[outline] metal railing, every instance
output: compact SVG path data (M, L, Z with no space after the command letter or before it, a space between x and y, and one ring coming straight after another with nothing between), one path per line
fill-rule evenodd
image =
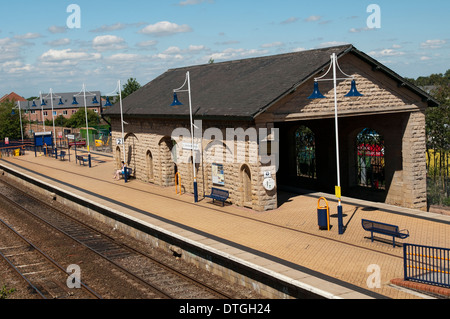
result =
M403 244L404 252L404 279L407 280L420 282L428 284L450 288L450 249L435 247L410 244Z

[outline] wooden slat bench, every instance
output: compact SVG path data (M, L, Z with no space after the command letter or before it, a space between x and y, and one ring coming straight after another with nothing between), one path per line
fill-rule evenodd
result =
M369 220L365 219L362 219L362 226L364 230L372 232L371 233L371 237L372 243L374 239L373 234L376 233L385 235L390 236L392 236L393 240L393 247L395 247L395 238L405 239L405 238L409 237L409 231L407 230L402 230L400 231L398 226L379 222Z
M79 155L77 155L76 158L77 162L78 160L80 165L82 164L84 166L87 161L88 163L88 159L83 156Z
M211 190L211 194L209 195L205 195L205 197L212 198L214 203L215 200L221 201L222 202L222 206L224 206L225 201L227 200L229 196L229 192L228 191L216 188L213 187Z

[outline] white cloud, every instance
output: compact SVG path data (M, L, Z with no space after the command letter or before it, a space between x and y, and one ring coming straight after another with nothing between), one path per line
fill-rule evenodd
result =
M142 57L136 54L124 53L117 53L119 54L115 54L107 58L107 60L111 62L115 61L122 62L131 62L129 61L135 62L137 61Z
M197 52L205 50L208 50L208 48L207 48L203 45L190 45L188 49L189 52Z
M321 16L313 15L305 19L306 22L313 22L318 21L322 18Z
M283 42L271 42L273 43L262 44L261 47L264 48L269 48L282 46L284 45Z
M358 33L366 31L372 31L377 29L373 28L363 27L361 28L352 28L348 31L351 33Z
M146 47L155 46L158 42L154 40L147 40L149 41L144 41L137 43L137 46L140 47Z
M294 23L298 21L298 18L296 17L291 17L281 22L282 26L283 25Z
M420 59L422 61L430 60L431 58L427 56L421 56Z
M237 49L229 48L219 52L214 53L208 58L212 58L214 60L229 60L247 57L252 56L260 56L268 53L270 51L266 50L246 49Z
M445 40L436 39L432 40L428 40L420 44L422 48L431 49L436 49L441 48L444 44L445 46L446 42Z
M192 31L191 27L185 24L186 25L178 25L178 24L166 21L162 21L155 24L146 26L146 27L141 30L140 33L158 36L166 36L178 33L183 33L190 32Z
M38 33L34 33L30 32L28 33L27 33L23 35L18 35L14 37L17 39L26 40L30 39L34 39L42 37L42 35Z
M373 51L369 52L369 55L373 57L383 57L396 56L400 56L405 54L405 53L401 51L397 51L393 49L382 49L384 50L377 51Z
M22 46L27 45L23 43L19 43L19 41L14 41L13 39L9 38L1 38L0 41L0 61L16 60L20 58L20 50Z
M56 63L60 64L71 65L77 64L81 61L88 61L97 60L101 58L101 53L93 53L93 54L85 52L78 51L73 51L70 49L59 50L51 49L41 55L40 59L43 63L50 64Z
M115 50L119 50L123 49L127 47L124 39L120 37L113 35L106 35L102 36L99 36L95 37L92 43L94 48L95 49L99 51Z
M64 33L66 33L68 28L65 26L52 26L48 28L48 31L53 34Z

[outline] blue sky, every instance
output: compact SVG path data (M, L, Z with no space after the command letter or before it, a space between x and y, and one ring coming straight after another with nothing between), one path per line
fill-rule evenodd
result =
M39 1L23 0L7 1L2 0L3 8L0 12L0 96L13 91L25 97L36 96L42 91L67 92L80 91L84 82L90 91L99 90L104 94L113 91L118 80L124 81L133 76L143 85L171 68L207 63L211 57L217 62L298 51L349 43L381 62L402 76L415 78L433 73L443 73L450 68L450 23L448 17L450 10L450 0L411 1L401 0L351 0L332 1L274 0L167 0L161 1L147 0L111 1L97 0L43 0ZM80 28L68 28L67 20L75 11L67 12L69 4L76 4L80 9ZM375 12L366 12L370 4L376 4L380 9L380 28L370 28L366 20Z

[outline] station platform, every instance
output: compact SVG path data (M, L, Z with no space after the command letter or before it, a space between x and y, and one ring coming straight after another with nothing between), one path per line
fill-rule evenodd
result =
M450 244L450 216L426 212L348 198L342 198L345 232L339 235L336 206L334 195L318 193L298 194L279 191L279 209L263 212L259 212L229 204L223 207L208 198L200 198L196 204L192 194L177 194L174 187L162 187L132 179L126 183L122 179L117 181L112 178L115 170L112 156L99 153L91 153L92 167L77 164L73 153L69 162L68 157L63 161L30 152L21 157L5 157L0 160L0 169L13 170L119 212L124 216L144 225L151 225L190 243L213 251L273 277L312 292L324 298L337 299L421 299L427 296L392 284L392 280L403 278L403 254L402 243L409 243L448 248ZM402 229L408 229L411 236L404 240L396 240L400 245L393 248L392 239L370 241L370 235L361 227L361 219L369 219L397 225ZM319 230L317 212L318 200L325 196L330 206L331 230ZM381 286L377 287L371 284L373 265L378 266Z

